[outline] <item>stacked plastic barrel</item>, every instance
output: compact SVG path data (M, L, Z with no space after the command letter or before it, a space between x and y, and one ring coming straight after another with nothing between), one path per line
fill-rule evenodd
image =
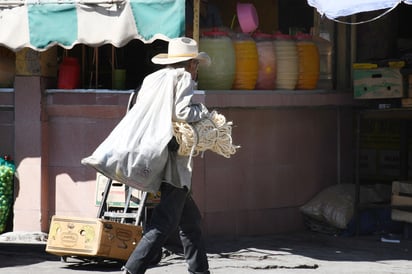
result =
M254 40L250 35L242 33L236 33L233 38L233 42L235 50L236 61L235 72L235 78L231 89L238 90L251 90L255 88L256 83L258 75L259 64L258 59L258 54L256 44Z
M199 41L199 50L202 51L207 52L211 59L211 66L200 66L198 73L198 85L199 89L220 90L228 90L232 88L235 75L235 50L232 41L227 32L218 30L211 30L213 31L204 32Z
M296 35L296 42L298 58L298 70L299 74L297 82L296 89L305 90L316 89L319 78L320 68L319 53L317 45L313 41L311 35L307 34L300 33Z
M256 32L252 35L247 33L235 33L215 29L211 31L203 32L199 44L199 49L208 53L213 61L209 67L199 67L198 84L199 89L210 90L272 90L276 89L289 90L307 90L316 89L319 83L321 68L319 47L309 34L298 34L294 36L283 34L279 32L274 35Z
M298 61L298 55L296 43L292 36L280 33L276 33L274 37L274 47L276 59L276 69L277 73L276 84L276 89L281 89L292 90L296 88L298 77L299 72Z
M255 33L253 37L255 38L258 55L258 75L255 87L255 89L260 90L271 90L275 89L276 81L276 61L274 47L273 39L272 35L264 33Z

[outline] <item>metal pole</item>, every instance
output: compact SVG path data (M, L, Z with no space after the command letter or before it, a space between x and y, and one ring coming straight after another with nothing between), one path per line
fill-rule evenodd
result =
M193 38L198 44L199 42L199 25L200 7L200 0L194 0L194 6L193 15L194 13L193 20Z
M97 46L95 49L96 58L95 69L96 74L95 77L95 88L98 89L98 84L99 68L99 49Z
M356 133L355 139L356 137L355 144L356 148L355 163L355 192L354 213L354 218L356 226L356 235L360 234L359 233L360 227L360 171L360 151L361 127L362 115L361 111L357 111L355 112L356 118L356 130L355 135Z
M337 183L340 184L341 182L341 111L339 105L337 108Z

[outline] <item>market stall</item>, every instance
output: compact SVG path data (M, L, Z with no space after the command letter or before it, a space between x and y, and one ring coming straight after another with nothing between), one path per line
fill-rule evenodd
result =
M125 45L129 43L152 44L156 41L184 34L184 1L145 1L141 0L96 2L86 1L65 1L63 6L45 1L16 1L15 7L9 6L1 10L6 14L15 8L24 15L30 10L36 15L27 17L26 24L14 24L22 34L30 34L28 38L20 34L10 47L25 55L25 69L36 63L36 74L18 74L14 85L15 119L14 123L15 153L20 189L14 207L14 229L47 231L52 214L83 216L95 216L96 206L89 202L95 194L96 173L80 165L80 160L89 154L122 117L130 90L113 90L96 85L92 88L64 89L56 88L55 78L46 73L49 64L41 60L57 46L70 54L83 47L100 48ZM230 160L217 158L209 153L195 159L194 192L204 217L206 234L265 234L298 229L303 227L299 206L324 187L335 183L351 175L351 107L354 103L348 84L337 90L333 88L314 88L307 90L277 88L257 90L254 86L247 89L206 89L199 92L208 106L223 113L237 124L233 131L235 141L243 148ZM36 3L51 3L47 11L51 17L67 11L69 21L59 28L57 23L54 33L46 33L46 21L40 20L41 11ZM223 12L223 22L229 27L236 9L236 1L213 1ZM288 27L274 24L275 16L267 17L261 11L260 26L266 32ZM266 10L278 16L277 6L267 1L253 1L258 11ZM142 5L142 10L149 10L152 14L158 12L170 19L157 16L151 21L147 13L140 13L133 9L134 5ZM202 33L197 33L198 25L195 4L193 36L202 39ZM314 19L312 10L301 12L312 25ZM91 18L101 23L94 25L83 17L88 11ZM85 24L90 29L91 35L80 35ZM149 31L138 28L147 25L160 27ZM145 57L135 62L134 55L127 56L141 67ZM279 1L279 7L288 6L287 1ZM63 27L69 37L60 37ZM44 31L39 36L34 33L35 28ZM339 37L346 32L328 33ZM295 11L292 5L284 14ZM175 28L168 30L170 20ZM340 54L344 47L335 48ZM30 141L26 130L30 129ZM112 33L104 34L106 28ZM298 7L305 6L302 0Z

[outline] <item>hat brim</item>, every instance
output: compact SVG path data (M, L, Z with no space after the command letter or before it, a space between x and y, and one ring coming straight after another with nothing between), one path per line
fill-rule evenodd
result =
M205 65L207 66L211 64L211 60L208 54L204 52L200 52L197 56L193 57L188 56L176 57L169 57L169 55L165 53L158 54L156 55L151 59L153 63L162 65L173 64L189 60L194 59L199 61L201 65Z

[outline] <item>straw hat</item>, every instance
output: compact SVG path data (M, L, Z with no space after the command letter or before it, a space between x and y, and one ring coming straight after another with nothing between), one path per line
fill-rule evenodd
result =
M210 58L207 53L203 52L198 52L198 47L196 41L190 38L186 37L181 37L179 38L175 38L170 40L168 46L168 53L162 53L158 54L152 58L152 62L156 64L162 64L162 65L178 63L184 61L192 59L200 60L200 64L209 65L211 62Z

